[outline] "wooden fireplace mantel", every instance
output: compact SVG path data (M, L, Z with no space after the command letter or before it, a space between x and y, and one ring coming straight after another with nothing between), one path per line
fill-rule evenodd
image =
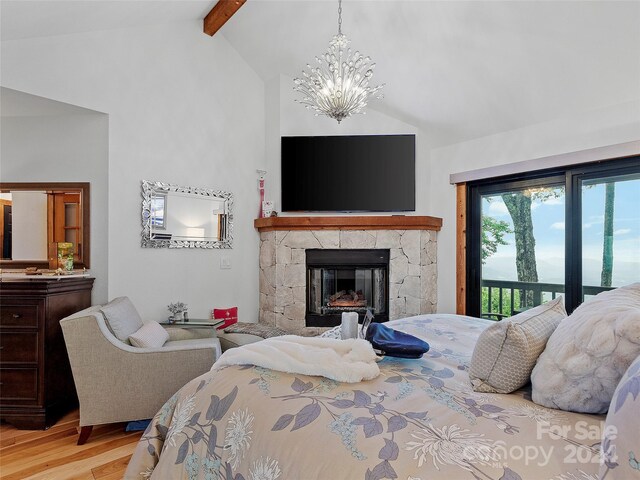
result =
M330 217L316 216L299 216L259 218L254 220L254 227L261 232L281 230L406 230L429 230L440 231L442 224L442 218L427 216L415 216L391 215L389 216L334 216Z

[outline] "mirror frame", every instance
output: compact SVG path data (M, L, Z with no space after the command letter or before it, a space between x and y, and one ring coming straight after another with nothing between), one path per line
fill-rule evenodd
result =
M142 205L141 220L142 224L141 243L142 248L194 248L217 249L231 249L233 240L233 194L225 191L196 187L180 186L163 182L142 180L141 185ZM151 203L154 193L164 194L175 193L213 197L224 200L225 214L225 229L227 234L225 239L200 241L194 240L161 240L151 238Z
M74 262L74 269L79 268L90 268L90 182L0 182L0 191L37 191L60 190L73 190L80 191L82 196L82 231L83 249L82 256L79 261ZM21 269L29 267L33 267L49 269L49 260L12 260L0 259L0 267Z

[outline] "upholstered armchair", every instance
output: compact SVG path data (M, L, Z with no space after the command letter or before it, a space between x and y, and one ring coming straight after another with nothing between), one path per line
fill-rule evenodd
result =
M185 330L177 328L168 328L169 340L160 348L144 348L132 346L117 338L106 321L100 306L95 306L60 320L79 400L81 429L78 445L85 443L94 425L152 418L166 401L186 383L210 370L220 353L220 344L212 330Z

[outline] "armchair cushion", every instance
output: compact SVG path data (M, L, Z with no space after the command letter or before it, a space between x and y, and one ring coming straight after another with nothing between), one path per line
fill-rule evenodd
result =
M138 331L128 337L132 345L138 347L162 347L169 338L168 332L157 322L153 321L149 321L142 326Z
M107 325L117 339L129 345L129 336L135 333L143 326L143 322L135 307L128 297L118 297L100 308L106 320Z

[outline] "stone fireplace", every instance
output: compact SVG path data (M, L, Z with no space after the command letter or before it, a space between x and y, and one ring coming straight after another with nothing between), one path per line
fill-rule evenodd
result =
M278 217L258 219L254 223L260 233L259 280L260 285L259 322L281 328L296 334L313 335L320 333L339 318L339 307L343 306L357 310L364 304L380 311L375 312L376 320L394 319L437 311L437 232L441 226L441 219L421 216L346 217ZM350 255L354 263L349 268L351 273L345 273L347 269L340 267L342 278L338 278L336 256L347 263ZM380 261L362 259L367 250L379 257L388 251L388 258ZM324 305L324 312L335 317L313 320L314 309L323 312ZM318 262L316 253L322 249L335 256ZM326 286L322 289L322 272L312 271L324 267L334 272L325 274ZM316 296L311 298L314 283L307 285L308 280L315 282ZM384 293L383 300L373 298L374 293ZM389 262L384 273L380 265ZM385 292L373 291L384 286Z

